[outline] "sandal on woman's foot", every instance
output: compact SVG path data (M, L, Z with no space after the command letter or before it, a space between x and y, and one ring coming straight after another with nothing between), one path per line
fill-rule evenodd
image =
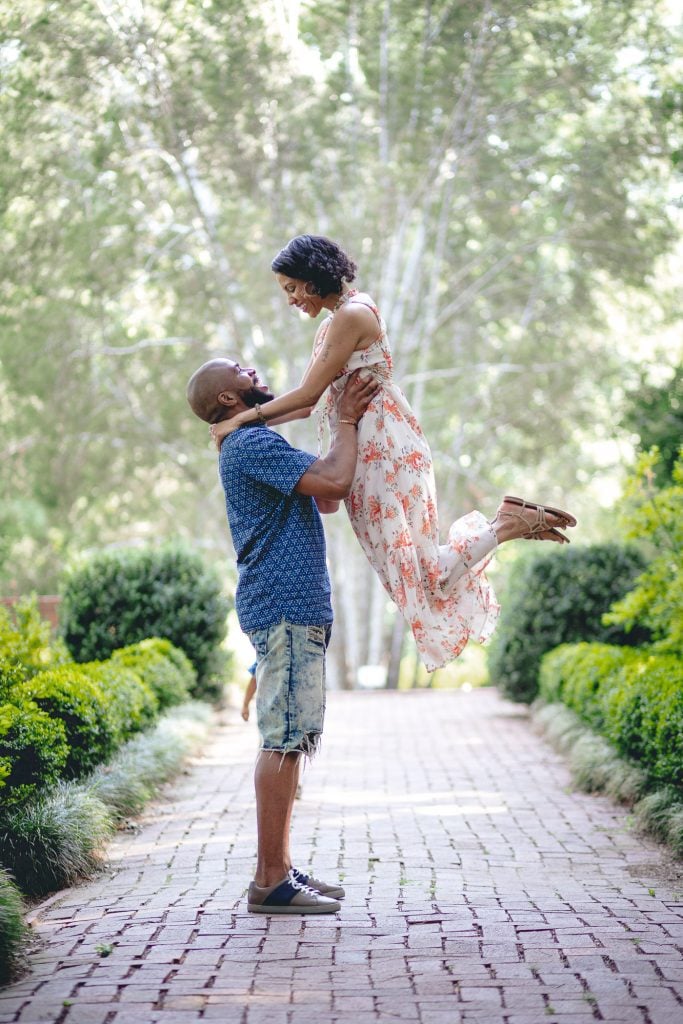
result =
M504 510L505 501L509 502L509 498L504 498L502 505L498 508L497 516L498 520L511 520L519 524L515 529L520 532L516 533L517 539L542 540L549 540L563 543L570 541L557 527L564 528L572 523L567 523L560 518L562 513L543 506L525 502L519 511ZM523 513L528 509L532 512L534 516L528 516ZM549 521L548 515L555 521Z
M564 523L560 524L563 528L576 526L577 522L576 518L569 513L556 507L544 505L528 501L518 497L509 495L505 495L502 500L503 503L507 502L524 508L528 508L537 511L542 518L547 514L553 515L564 520ZM554 528L547 524L549 529Z
M548 530L531 536L525 539L544 541L550 541L557 542L562 544L566 543L570 543L570 539L558 529L551 526Z

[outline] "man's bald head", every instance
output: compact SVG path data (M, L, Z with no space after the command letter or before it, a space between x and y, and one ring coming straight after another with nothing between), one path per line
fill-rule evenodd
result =
M255 370L241 368L238 363L226 358L216 358L205 363L193 374L188 383L186 393L188 401L193 411L200 419L212 424L229 418L244 410L269 401L274 397L265 385L261 384Z
M233 361L223 358L216 358L205 363L196 370L188 382L186 393L188 401L194 413L201 419L209 423L215 423L230 416L230 407L225 404L225 399L221 400L221 395L237 393L238 367Z

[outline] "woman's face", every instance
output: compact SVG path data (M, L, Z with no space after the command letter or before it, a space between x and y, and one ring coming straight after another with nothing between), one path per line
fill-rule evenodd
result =
M306 313L312 318L317 317L323 307L323 301L322 297L312 292L310 283L299 280L280 273L276 273L276 280L286 296L288 304Z

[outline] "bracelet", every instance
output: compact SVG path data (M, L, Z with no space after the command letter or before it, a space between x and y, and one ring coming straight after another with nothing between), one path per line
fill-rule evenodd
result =
M353 421L349 419L340 419L339 418L338 423L352 425L357 428L358 424L356 421Z
M260 404L255 404L252 408L256 411L257 417L257 422L262 425L266 425L267 421L262 411L262 408Z

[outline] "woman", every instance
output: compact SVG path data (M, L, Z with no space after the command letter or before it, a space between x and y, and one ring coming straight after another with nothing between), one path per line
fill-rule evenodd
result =
M300 235L290 241L270 265L289 303L314 318L324 309L328 314L316 333L312 357L299 387L267 403L210 428L218 447L228 432L248 423L284 422L312 409L327 390L322 419L335 426L338 400L349 373L362 368L382 385L359 423L358 460L352 491L345 503L353 529L372 566L412 629L420 655L430 672L458 656L470 638L483 642L492 634L499 609L483 569L498 544L517 538L569 542L560 529L577 525L574 517L566 512L506 495L491 522L475 510L450 525L447 544L440 544L434 477L430 449L406 398L392 377L392 360L383 319L369 295L349 287L356 274L356 265L336 243L322 236Z

